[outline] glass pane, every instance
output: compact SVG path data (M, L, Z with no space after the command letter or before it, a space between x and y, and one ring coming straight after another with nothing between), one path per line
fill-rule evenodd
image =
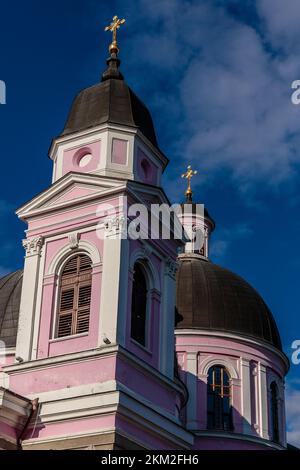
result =
M229 386L229 377L225 369L223 372L223 385L225 386Z

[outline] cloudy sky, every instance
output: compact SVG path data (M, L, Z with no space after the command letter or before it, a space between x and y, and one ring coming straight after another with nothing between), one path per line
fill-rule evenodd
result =
M122 69L128 83L147 104L153 115L160 145L171 161L165 176L165 187L172 201L182 201L184 188L179 176L189 162L200 172L194 187L197 201L205 203L218 225L211 244L211 258L245 277L262 294L274 313L281 332L285 351L290 358L292 341L300 338L299 302L300 236L300 174L300 107L291 103L291 83L300 78L300 0L131 0L113 1L87 0L57 0L45 1L29 0L25 2L8 2L1 6L0 57L0 80L5 80L7 87L7 106L0 106L0 159L2 167L0 175L0 275L22 266L23 255L21 245L24 227L13 214L14 209L51 184L51 164L46 154L51 141L62 129L73 97L81 89L97 82L105 66L109 36L102 30L115 13L126 18L127 22L120 34ZM300 366L292 366L287 385L289 441L300 444Z

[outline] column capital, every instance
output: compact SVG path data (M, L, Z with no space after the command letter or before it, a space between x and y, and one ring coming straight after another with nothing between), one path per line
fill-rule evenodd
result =
M121 235L125 234L127 231L127 219L122 215L118 215L120 216L114 216L106 219L104 225L105 231L105 235L107 238L112 237L118 237Z
M165 260L165 275L167 275L174 279L175 279L176 274L178 269L178 262L170 258L167 258L166 262Z
M39 255L43 246L44 242L44 238L42 236L38 236L36 237L35 237L23 240L22 244L24 248L26 253L26 257L31 256Z

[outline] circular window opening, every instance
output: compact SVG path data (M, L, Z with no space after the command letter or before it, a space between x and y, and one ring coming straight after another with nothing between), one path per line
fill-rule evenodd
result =
M92 155L90 153L86 153L80 157L78 161L78 165L80 168L84 168L85 167L90 163L92 159Z

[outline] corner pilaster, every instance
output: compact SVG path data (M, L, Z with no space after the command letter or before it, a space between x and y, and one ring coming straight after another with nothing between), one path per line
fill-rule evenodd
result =
M39 236L33 238L27 239L22 242L26 253L25 258L22 291L18 329L16 352L16 359L20 362L24 362L31 359L32 342L35 319L36 302L40 272L40 263L44 242L43 237Z

